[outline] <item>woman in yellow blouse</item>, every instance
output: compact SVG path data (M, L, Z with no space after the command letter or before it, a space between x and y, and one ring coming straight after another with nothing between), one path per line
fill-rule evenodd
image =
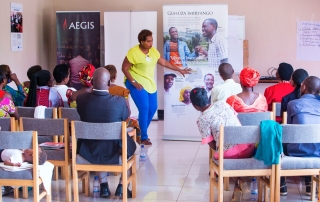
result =
M147 130L152 119L157 109L157 94L156 83L154 80L154 74L155 68L157 64L161 65L175 71L180 72L184 77L184 74L189 74L191 69L181 69L173 65L162 57L160 55L159 51L153 47L153 41L152 32L149 30L142 30L138 36L138 40L139 44L131 48L128 52L123 62L122 66L122 70L125 76L125 85L130 91L131 96L135 103L138 109L139 113L138 119L141 131L141 144L150 145L152 144L148 137Z

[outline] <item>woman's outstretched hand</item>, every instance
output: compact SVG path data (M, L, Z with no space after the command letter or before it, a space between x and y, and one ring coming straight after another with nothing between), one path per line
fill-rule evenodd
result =
M179 71L184 77L185 75L186 74L190 74L192 70L191 68L187 68L179 70Z

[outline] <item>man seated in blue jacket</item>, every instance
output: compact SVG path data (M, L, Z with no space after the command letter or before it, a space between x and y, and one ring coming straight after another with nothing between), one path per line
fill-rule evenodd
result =
M172 64L176 66L181 68L185 68L188 67L187 62L187 60L194 60L197 56L198 58L198 48L195 48L195 52L191 53L186 43L186 42L179 40L178 32L177 28L173 27L172 26L169 30L170 40L167 40L164 45L164 55L163 53L164 58Z
M287 124L320 124L320 100L317 99L316 95L319 94L320 88L320 79L315 76L308 76L303 82L301 86L300 91L301 97L298 99L290 101L287 106ZM284 151L285 155L299 157L320 157L320 143L303 143L299 144L290 144L284 145ZM306 190L306 195L311 195L311 176L306 176L305 180ZM282 177L281 182L280 195L286 195L287 189L286 191L285 179Z

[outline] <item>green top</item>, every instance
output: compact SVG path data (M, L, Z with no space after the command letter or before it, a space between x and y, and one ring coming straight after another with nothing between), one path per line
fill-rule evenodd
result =
M145 90L149 93L155 93L157 89L156 88L156 84L154 80L154 74L155 68L159 58L160 58L160 54L157 49L153 48L149 49L149 53L145 54L140 50L139 45L135 46L129 50L126 56L128 60L132 65L129 70L130 73L134 80L135 80L142 85Z

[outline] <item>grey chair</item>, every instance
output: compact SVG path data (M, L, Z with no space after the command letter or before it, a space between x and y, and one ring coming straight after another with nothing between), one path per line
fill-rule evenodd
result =
M127 190L126 188L128 183L132 182L132 197L135 198L136 196L136 158L134 154L130 159L127 159L127 141L126 124L125 122L107 123L92 123L77 121L71 121L72 141L72 156L76 158L72 158L73 178L74 197L74 201L77 202L79 201L78 188L78 171L88 171L107 172L105 171L114 172L118 172L122 173L122 177L123 191L123 201L127 201ZM122 141L122 157L121 155L122 164L114 165L102 165L92 164L85 159L77 153L77 139L84 139L107 140L113 140L118 139ZM128 177L127 171L130 169L132 174Z
M72 120L76 121L80 121L80 117L78 113L76 108L64 108L60 107L58 110L58 117L61 118L67 118L68 120L68 124L70 124Z
M4 118L0 118L0 123L1 131L16 131L16 123L14 117L6 118L8 117L2 117Z
M270 188L270 201L273 202L274 200L275 174L275 165L269 166L264 165L264 162L257 160L253 158L239 159L223 159L223 145L228 144L237 144L256 143L260 141L260 126L220 126L219 149L219 161L213 158L210 162L210 201L213 202L214 200L214 193L215 195L214 187L218 188L218 201L221 202L225 201L223 197L223 179L226 177L253 176L257 176L259 184L258 201L262 201L262 190L263 184ZM218 182L216 182L215 175L215 171L218 176ZM269 179L265 177L270 175ZM267 194L265 194L265 199L267 198Z
M18 111L19 116L21 117L25 117L34 118L34 115L35 107L16 107ZM45 118L52 118L56 119L57 117L57 108L50 108L50 107L45 109Z
M242 126L256 126L260 125L260 122L264 120L273 120L273 113L268 111L266 112L261 112L243 113L238 113L238 116L237 116Z
M52 140L52 136L59 136L68 137L68 128L67 119L40 119L20 117L20 131L38 131L38 137L42 136L44 137L48 137ZM71 161L70 159L69 138L65 138L65 148L58 150L46 150L47 156L48 161L52 163L56 167L61 167L65 176L66 186L66 200L67 202L71 201L71 194L70 175ZM57 169L55 169L54 176L54 180L58 180L58 174Z
M315 176L319 175L320 165L320 158L310 157L297 157L285 156L281 158L280 163L276 167L276 185L275 189L276 195L275 193L276 198L275 201L280 201L280 176L312 176L312 188L310 200L315 202L316 185L316 181L319 182L320 178ZM282 125L283 132L282 137L282 143L320 143L320 134L319 136L320 128L320 124L288 124L286 125Z
M38 150L37 133L36 131L14 132L10 132L0 131L0 148L5 149L21 149L32 148L34 152L33 155L33 168L26 170L14 172L6 171L0 168L0 186L26 186L33 187L33 193L34 201L38 202L46 195L46 201L49 202L51 201L51 196L52 195L43 190L40 194L39 185L43 182L39 176L38 167L39 169L38 161L39 157L38 156ZM18 198L19 192L15 192L14 197ZM0 196L0 201L2 201L2 193ZM27 196L23 195L23 198L27 198ZM51 189L51 187L48 188Z

